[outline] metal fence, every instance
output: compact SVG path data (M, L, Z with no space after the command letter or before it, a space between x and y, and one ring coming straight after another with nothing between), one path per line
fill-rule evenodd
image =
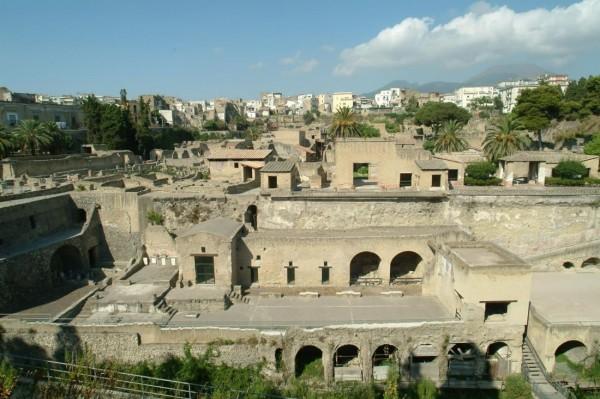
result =
M51 383L55 382L72 386L78 386L88 390L93 389L99 394L114 396L118 393L125 394L130 398L190 399L211 398L217 390L221 394L226 393L228 398L237 399L287 399L277 395L257 394L251 392L207 385L196 384L129 373L106 369L96 368L78 364L46 360L20 356L11 356L11 364L21 370L23 378Z

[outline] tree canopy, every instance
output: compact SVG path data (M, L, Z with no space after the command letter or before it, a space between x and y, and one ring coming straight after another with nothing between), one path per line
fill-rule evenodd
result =
M415 115L415 123L419 125L424 125L432 128L435 133L437 133L444 122L453 120L464 125L467 123L471 116L467 110L452 103L432 102L428 102L418 109Z
M508 115L496 122L489 128L483 143L483 148L485 153L489 160L496 161L501 158L512 154L517 151L526 149L530 144L529 136L523 131L524 127L514 115Z
M435 152L450 152L463 151L468 148L468 143L460 136L463 126L462 124L454 120L449 120L443 124L440 131L434 141L434 148Z
M348 137L359 136L358 124L357 115L353 112L351 108L347 107L342 107L337 110L333 116L333 120L330 129L330 133L331 137L345 138Z

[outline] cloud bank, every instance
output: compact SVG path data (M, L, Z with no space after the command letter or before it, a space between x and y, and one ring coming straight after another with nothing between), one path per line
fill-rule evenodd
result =
M399 23L383 30L369 41L341 51L340 62L334 69L335 75L349 76L360 70L437 64L450 69L517 56L539 58L559 64L566 62L577 55L600 47L600 0L584 0L569 6L550 9L539 8L523 12L516 12L506 6L494 7L485 2L476 2L465 15L453 19L447 23L435 25L432 18L406 18Z

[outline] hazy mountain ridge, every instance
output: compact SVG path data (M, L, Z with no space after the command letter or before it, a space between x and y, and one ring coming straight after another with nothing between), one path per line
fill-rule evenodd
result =
M381 90L385 90L394 87L406 88L422 92L432 92L449 93L461 87L470 86L487 86L494 85L502 81L524 79L534 79L543 74L550 72L541 67L534 64L509 64L505 65L499 65L490 67L478 74L471 77L463 82L456 82L436 81L424 83L416 83L403 80L395 80L373 91L362 94L365 96L372 97Z

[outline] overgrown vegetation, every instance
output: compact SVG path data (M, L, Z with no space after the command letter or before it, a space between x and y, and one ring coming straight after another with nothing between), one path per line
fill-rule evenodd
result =
M164 222L164 218L162 214L154 210L150 210L147 214L147 220L153 225L162 225Z
M470 164L466 167L465 172L465 176L464 181L465 185L472 186L493 186L501 184L501 179L494 177L496 170L496 166L493 162L485 161Z
M514 374L507 377L505 381L505 385L504 389L500 394L500 399L533 399L531 387L522 375Z
M18 378L18 374L17 370L4 360L0 360L0 399L6 399L10 398L16 386Z

